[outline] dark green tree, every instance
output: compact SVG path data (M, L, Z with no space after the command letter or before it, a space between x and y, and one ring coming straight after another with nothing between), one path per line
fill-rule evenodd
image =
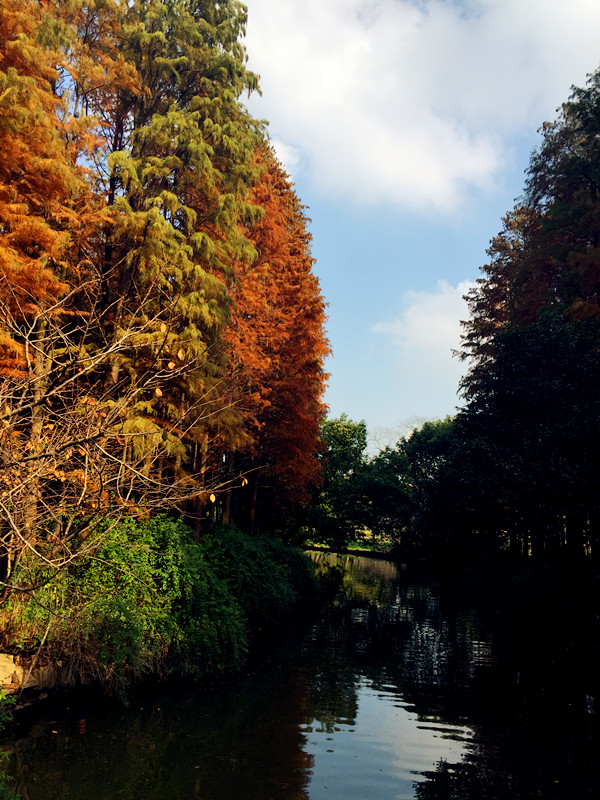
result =
M598 373L600 293L600 70L590 76L586 88L575 88L556 121L542 126L542 146L532 155L523 198L516 209L506 218L503 230L491 244L489 264L483 268L483 276L468 297L471 317L465 328L463 356L473 359L463 386L468 405L459 417L464 453L477 451L483 456L482 475L472 501L475 517L486 520L498 541L509 541L513 549L529 554L569 553L574 559L596 550L598 514L594 485L600 472L598 411L599 407Z
M361 470L359 478L363 518L365 527L376 541L385 542L387 546L402 546L413 514L414 502L404 483L404 479L407 463L404 454L396 448L387 447L366 461Z
M324 449L321 456L322 470L321 476L322 484L317 496L311 507L307 524L308 536L319 542L323 542L335 547L345 547L348 543L361 537L365 526L363 471L366 463L367 429L365 421L355 422L343 414L338 418L328 418L322 424L321 433Z

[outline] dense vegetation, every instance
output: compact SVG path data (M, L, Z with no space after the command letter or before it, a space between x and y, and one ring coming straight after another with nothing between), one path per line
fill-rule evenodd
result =
M75 567L55 575L48 569L48 582L26 601L9 599L3 608L4 637L19 654L35 656L44 642L45 682L71 686L96 681L111 690L122 690L134 681L149 676L216 677L242 668L251 647L267 634L273 633L299 602L315 595L312 572L303 554L265 535L246 535L233 528L216 528L196 541L191 530L180 521L161 516L141 523L131 520L95 533L95 546L88 557L78 559Z
M542 144L532 158L523 196L490 246L488 263L471 294L461 356L471 363L462 387L466 405L455 418L430 423L373 457L366 457L367 427L346 417L324 420L324 302L314 275L306 213L270 146L264 126L249 115L240 98L258 87L242 46L247 11L237 0L5 0L0 7L0 609L0 641L3 648L64 663L63 678L71 682L95 677L114 687L148 672L204 674L240 666L251 637L288 610L309 578L292 552L250 530L341 546L356 541L394 546L404 559L461 564L504 554L536 562L592 563L600 542L600 387L600 71L564 105L556 122L544 125Z
M246 15L241 3L197 0L30 2L7 1L0 10L0 299L0 385L2 482L0 502L0 578L7 593L16 585L19 562L24 556L58 568L75 557L98 523L169 509L182 511L198 531L208 518L267 525L279 507L302 499L318 472L319 423L323 412L324 304L312 267L307 219L288 179L271 150L262 125L250 117L239 98L257 87L257 78L246 69L242 44Z
M532 155L523 197L505 219L503 229L490 245L489 260L468 299L471 314L465 325L462 356L471 362L462 386L465 404L455 418L426 423L421 429L370 459L365 456L366 434L363 423L329 419L322 433L331 450L317 507L329 521L327 539L339 546L354 538L357 532L387 533L406 558L431 559L454 566L506 554L529 562L593 564L600 546L600 234L600 70L590 76L586 89L575 89L555 122L543 125L541 147ZM351 509L349 516L338 513L343 507Z
M247 69L243 43L247 10L238 0L7 0L0 4L0 504L0 649L34 655L43 643L48 658L67 663L68 680L96 676L110 684L150 671L208 672L240 665L250 631L287 610L296 591L288 573L291 556L258 537L253 543L233 531L215 540L219 524L274 531L290 506L305 503L317 475L326 343L323 299L314 273L305 211L268 141L265 125L251 118L241 98L257 88L257 77Z

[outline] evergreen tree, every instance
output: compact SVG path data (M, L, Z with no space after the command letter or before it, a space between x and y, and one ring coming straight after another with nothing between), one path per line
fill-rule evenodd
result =
M130 350L113 357L105 384L116 402L122 386L154 371L155 378L134 404L129 404L123 432L146 444L151 454L165 442L166 450L177 451L176 461L168 460L177 477L197 482L200 491L209 453L218 451L219 437L235 442L241 437L239 417L228 412L229 404L219 392L226 361L222 335L229 318L228 288L235 279L235 261L253 257L253 251L240 226L258 213L247 200L253 172L253 154L260 135L260 126L249 117L240 102L241 92L255 88L256 78L244 68L245 54L239 40L245 28L245 8L236 2L209 3L192 0L119 4L86 3L73 20L81 43L74 69L77 80L75 103L96 114L105 140L97 151L106 204L104 244L97 256L102 285L99 300L106 324L106 343L113 345L128 330ZM127 64L123 77L117 67Z

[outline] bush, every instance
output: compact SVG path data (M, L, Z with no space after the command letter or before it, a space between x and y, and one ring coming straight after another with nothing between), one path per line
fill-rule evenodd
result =
M44 645L44 659L60 666L60 681L70 685L97 680L112 690L120 690L145 675L163 676L174 673L199 677L240 669L248 651L248 632L265 632L283 619L301 595L310 591L314 584L309 563L301 553L267 537L251 537L233 529L221 529L196 542L190 530L180 521L164 516L144 521L131 520L107 530L98 530L90 546L89 556L57 575L39 575L39 588L32 598L12 600L2 611L4 645L13 652L31 654Z
M226 584L229 591L237 600L252 632L263 633L277 627L301 597L308 598L316 594L316 586L311 563L301 552L265 535L247 535L232 527L220 528L203 538L200 544L203 555Z

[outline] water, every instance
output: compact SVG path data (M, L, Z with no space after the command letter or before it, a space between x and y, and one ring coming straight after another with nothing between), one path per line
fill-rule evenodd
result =
M523 799L566 800L600 796L598 741L593 697L573 677L553 683L540 674L540 691L529 691L531 664L515 660L503 641L468 605L452 603L432 587L409 584L391 563L376 560L318 555L320 569L336 564L344 570L339 600L326 607L310 630L288 632L273 660L235 682L206 688L174 687L141 693L127 710L118 704L71 698L68 704L49 704L22 721L18 735L5 744L7 784L25 800L159 800L432 800L519 800Z

